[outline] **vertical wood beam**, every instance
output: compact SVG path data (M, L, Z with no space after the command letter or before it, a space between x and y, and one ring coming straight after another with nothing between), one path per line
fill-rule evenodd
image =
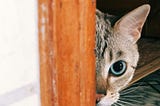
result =
M54 87L55 91L53 89L53 81L56 77L55 76L57 75L53 74L53 54L52 56L53 48L53 32L52 25L53 27L52 19L53 21L52 12L52 7L51 9L52 0L38 0L38 22L39 42L40 60L40 81L41 99L41 106L53 106L54 101L55 103L55 98L57 97L55 92L56 92L57 89L56 86Z
M39 33L40 55L40 65L41 87L41 100L42 106L94 106L95 104L95 57L94 53L95 39L95 0L39 0Z

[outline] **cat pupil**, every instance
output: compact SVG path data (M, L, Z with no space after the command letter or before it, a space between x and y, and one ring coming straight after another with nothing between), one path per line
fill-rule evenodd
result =
M119 61L117 62L113 65L113 69L117 72L121 71L123 68L123 64Z
M110 67L110 68L109 72L114 75L117 76L119 76L123 74L126 70L126 62L125 62L121 60L116 62Z

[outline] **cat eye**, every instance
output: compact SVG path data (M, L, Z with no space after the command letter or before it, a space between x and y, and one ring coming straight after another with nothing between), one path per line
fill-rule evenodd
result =
M115 76L120 76L125 73L127 66L125 61L121 60L119 61L118 61L113 64L112 65L109 70L109 73L113 74Z

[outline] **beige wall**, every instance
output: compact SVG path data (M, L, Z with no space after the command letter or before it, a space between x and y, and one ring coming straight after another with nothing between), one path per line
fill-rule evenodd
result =
M38 50L38 43L37 36L38 38L37 29L37 4L36 0L0 0L0 106L39 106L39 77Z

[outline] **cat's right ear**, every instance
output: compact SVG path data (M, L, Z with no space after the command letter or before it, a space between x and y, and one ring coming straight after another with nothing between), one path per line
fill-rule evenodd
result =
M117 21L114 26L114 31L115 31L121 35L121 36L125 36L126 38L127 39L133 42L134 43L136 43L139 38L140 38L141 34L142 28L149 13L150 9L150 5L146 4L144 5L143 5L130 12Z

